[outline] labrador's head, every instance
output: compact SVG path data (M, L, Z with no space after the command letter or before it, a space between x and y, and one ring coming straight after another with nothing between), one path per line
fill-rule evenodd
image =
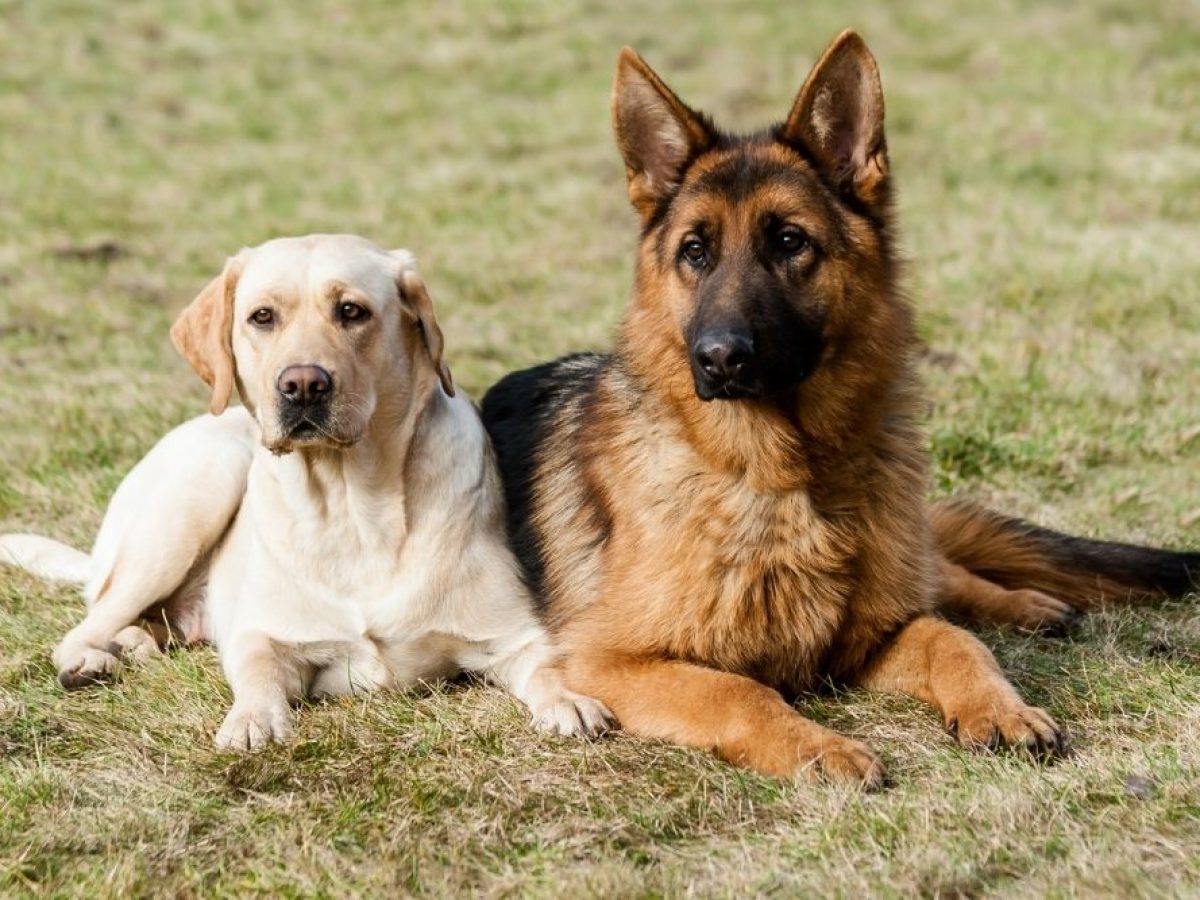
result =
M442 356L443 342L428 293L407 250L385 251L364 239L342 234L275 239L235 255L179 317L170 334L177 349L213 390L211 410L216 415L225 409L235 385L261 427L264 445L278 454L306 446L345 447L360 440L377 414L399 417L407 407L422 371L434 372L447 394L455 392Z

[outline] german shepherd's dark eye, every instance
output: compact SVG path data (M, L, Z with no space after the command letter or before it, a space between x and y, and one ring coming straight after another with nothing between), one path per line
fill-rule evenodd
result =
M339 321L346 323L362 322L370 318L371 314L363 305L347 301L338 304L336 311L336 315Z
M774 236L774 243L777 250L786 255L796 255L803 252L811 246L811 242L808 236L802 229L792 226L779 229Z
M680 252L683 259L695 268L700 268L704 267L707 261L707 249L705 245L699 238L694 237L690 237L683 242Z
M257 309L252 312L248 320L249 322L257 327L265 329L270 327L274 324L275 318L273 310L267 307L263 307Z

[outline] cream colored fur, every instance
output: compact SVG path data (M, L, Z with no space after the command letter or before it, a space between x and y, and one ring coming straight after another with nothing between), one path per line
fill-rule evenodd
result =
M539 729L587 735L605 728L610 715L602 705L563 687L555 656L505 541L503 498L490 443L471 401L453 388L441 357L441 334L408 252L386 252L360 238L323 235L276 240L241 253L183 315L172 337L214 390L214 409L223 408L221 367L227 364L246 405L186 422L164 437L129 474L113 497L90 557L35 535L0 537L0 558L52 577L78 578L86 571L87 616L53 652L64 684L73 687L115 676L122 656L155 653L166 638L214 641L235 700L215 739L222 749L252 749L289 736L296 699L410 685L471 669L503 685L528 706ZM282 426L275 381L284 367L318 364L333 374L332 423L314 437L291 437ZM338 323L334 310L346 297L369 312L366 322ZM257 327L249 319L265 305L275 312L272 328Z

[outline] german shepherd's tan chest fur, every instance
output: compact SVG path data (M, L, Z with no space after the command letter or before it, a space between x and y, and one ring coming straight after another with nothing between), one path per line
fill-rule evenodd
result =
M542 481L533 506L540 529L558 538L547 547L547 586L555 601L548 612L569 645L573 633L625 651L685 659L750 676L793 693L812 687L821 675L840 668L831 651L859 661L880 638L878 627L865 630L857 608L886 605L884 630L922 610L929 595L926 573L908 570L924 553L895 557L895 573L875 559L872 572L861 564L865 553L878 554L863 531L861 515L872 507L868 496L849 501L856 516L847 515L845 497L833 514L818 509L810 492L801 486L787 491L755 485L747 472L713 469L670 417L661 414L656 397L643 395L630 406L631 387L620 371L609 371L591 397L577 397L561 411L551 442L591 449L584 456L562 454L563 465ZM907 527L908 537L896 535L896 548L923 542L922 516L893 524L877 513L871 520L881 529ZM872 581L895 579L896 590L880 593Z

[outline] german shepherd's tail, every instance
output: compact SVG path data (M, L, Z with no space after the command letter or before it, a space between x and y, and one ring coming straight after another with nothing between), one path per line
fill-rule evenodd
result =
M14 565L42 578L70 583L82 586L89 580L91 569L91 556L53 539L31 534L0 534L0 564Z
M1106 603L1135 603L1156 598L1177 597L1200 590L1200 552L1180 552L1121 543L1093 540L1066 535L963 502L944 502L932 506L931 520L936 543L943 556L971 573L1010 590L1031 589L1056 597L1084 610Z

